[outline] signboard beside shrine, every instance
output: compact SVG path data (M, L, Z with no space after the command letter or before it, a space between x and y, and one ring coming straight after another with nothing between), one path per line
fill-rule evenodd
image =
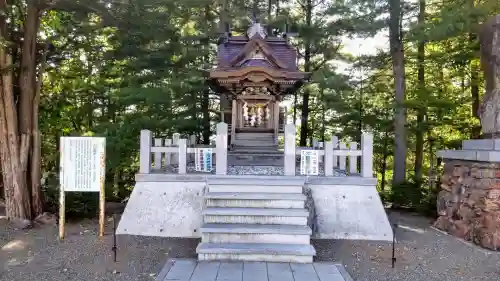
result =
M316 176L319 175L319 155L318 150L302 150L301 152L301 156L300 167L301 175L307 175L305 176L314 175Z
M99 137L60 137L60 214L59 233L62 240L64 237L65 211L65 192L100 192L100 205L99 203L100 212L99 217L100 225L99 236L103 236L104 230L104 216L105 194L104 190L105 170L105 138Z
M212 148L196 148L195 153L195 170L198 172L212 172L212 152L213 154Z

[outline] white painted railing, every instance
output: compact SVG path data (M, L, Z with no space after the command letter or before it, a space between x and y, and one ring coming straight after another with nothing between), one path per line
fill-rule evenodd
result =
M334 168L344 171L348 171L351 175L359 173L362 177L373 177L373 135L369 133L363 133L361 137L361 148L358 149L358 142L350 142L348 147L346 143L340 142L336 136L332 136L331 140L324 143L313 140L313 147L296 147L296 127L292 124L287 124L285 128L285 175L295 175L296 164L295 160L297 155L301 155L301 150L317 150L318 154L324 165L325 176L333 176L333 172ZM358 171L358 158L361 158L361 171Z
M178 165L178 174L187 174L187 165L188 161L194 161L194 154L197 148L202 148L206 146L196 144L195 136L192 136L188 139L181 139L178 133L173 134L172 139L167 139L155 138L153 143L153 133L149 130L141 130L140 143L140 166L139 173L145 174L164 169L169 165ZM227 170L227 124L220 122L217 126L217 137L214 151L216 163L216 174L226 174Z

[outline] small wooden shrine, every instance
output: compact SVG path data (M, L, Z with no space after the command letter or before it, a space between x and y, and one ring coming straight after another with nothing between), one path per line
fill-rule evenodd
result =
M258 22L254 16L245 36L232 36L228 29L219 43L217 65L209 73L209 82L212 89L220 95L220 107L221 121L228 123L231 134L230 140L234 140L237 133L255 133L260 132L273 133L276 140L286 123L285 110L280 104L285 95L291 94L303 85L309 78L310 74L299 70L297 64L297 51L288 43L287 32L281 36L269 35L263 25Z

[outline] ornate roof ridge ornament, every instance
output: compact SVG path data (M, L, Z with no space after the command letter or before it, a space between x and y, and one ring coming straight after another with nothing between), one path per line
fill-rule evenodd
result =
M248 38L252 39L254 36L258 35L263 39L265 39L267 36L267 32L263 26L259 23L258 22L254 22L247 31L247 34Z
M252 23L250 27L248 28L247 33L248 38L251 39L255 36L258 35L264 40L267 36L267 32L264 27L265 26L261 25L258 19L257 14L257 8L254 4L254 8L252 12L251 23Z

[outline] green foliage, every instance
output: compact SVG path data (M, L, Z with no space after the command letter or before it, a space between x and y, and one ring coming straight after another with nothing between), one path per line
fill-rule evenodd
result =
M77 5L91 1L75 1L74 6L51 10L43 15L40 40L50 42L49 66L44 77L40 109L40 126L43 136L43 171L52 178L44 187L51 207L57 206L58 142L60 136L77 135L94 135L107 137L107 177L106 185L108 200L122 200L130 194L138 164L139 133L141 129L151 129L159 136L167 136L175 132L202 136L204 128L212 128L218 117L218 97L207 88L204 73L214 65L220 12L214 1L133 0L105 7L96 2L86 8ZM416 135L421 132L424 137L422 178L416 178L412 169L407 170L409 181L397 186L391 186L394 137L393 127L394 111L393 75L389 53L384 51L371 55L359 55L358 51L343 48L342 43L347 36L368 37L380 32L386 26L388 1L378 0L328 1L312 1L311 21L307 23L308 1L280 1L279 12L273 6L271 20L266 18L268 1L256 1L263 22L271 22L274 28L283 30L285 21L299 33L291 39L301 55L299 61L303 69L306 48L310 54L307 69L313 72L312 82L301 90L309 94L308 118L309 136L328 140L334 133L347 140L359 141L362 130L374 133L375 168L383 198L397 205L415 208L423 211L433 209L436 188L428 181L440 173L436 153L439 149L458 148L461 140L470 138L479 124L471 109L477 98L471 94L472 82L477 82L480 94L484 86L481 74L477 68L479 57L476 34L478 26L486 17L499 11L497 1L428 1L425 24L416 24L417 5L413 2L403 3L406 62L406 90L408 167L413 167L416 155ZM229 0L229 14L234 35L242 34L248 25L253 1ZM84 194L68 196L70 210L80 214L93 214L96 200ZM420 40L425 40L425 87L419 86L417 45ZM300 119L302 100L297 95L296 112ZM339 71L337 61L352 67L346 71ZM417 114L425 110L425 120L417 120ZM203 115L209 115L211 123L203 124Z

